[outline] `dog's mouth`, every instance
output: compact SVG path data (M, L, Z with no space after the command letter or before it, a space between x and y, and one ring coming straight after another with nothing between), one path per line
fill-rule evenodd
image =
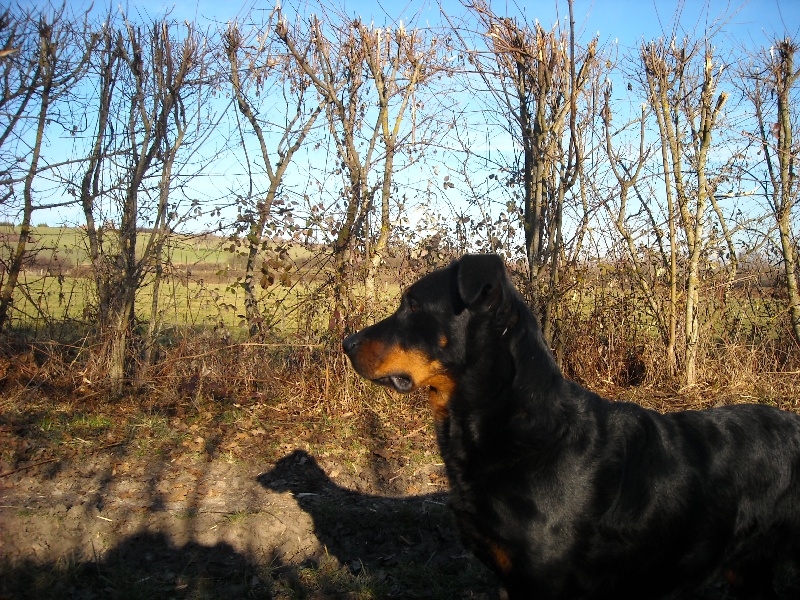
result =
M403 393L410 393L414 388L414 384L413 380L410 376L403 374L393 374L373 380L376 383L392 388L398 392Z

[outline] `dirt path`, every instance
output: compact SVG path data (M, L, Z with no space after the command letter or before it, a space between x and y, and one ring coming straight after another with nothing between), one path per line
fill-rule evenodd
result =
M211 459L187 453L171 457L137 456L122 445L65 460L58 460L0 478L0 524L4 579L0 587L1 598L153 598L496 598L492 577L459 547L445 503L445 486L441 465L431 462L408 469L386 462L383 481L395 489L424 490L428 493L392 496L377 488L373 474L357 475L329 460L318 461L303 450L291 451L275 464Z

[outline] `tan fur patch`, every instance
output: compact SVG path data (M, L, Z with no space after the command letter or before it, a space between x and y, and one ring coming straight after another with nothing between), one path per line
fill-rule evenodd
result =
M510 571L512 566L511 558L507 551L494 542L489 542L489 551L496 565L500 570L502 572L507 575Z
M404 374L410 377L415 388L430 387L429 401L436 421L441 420L447 417L447 403L455 387L455 381L447 374L446 370L438 360L432 359L420 350L406 350L398 346L389 346L379 341L371 340L363 343L358 356L359 371L361 375L369 379L378 379L392 375Z
M432 379L431 388L429 395L429 403L433 412L434 420L441 421L448 417L448 402L455 387L455 381L444 373Z
M728 569L724 573L725 578L730 585L734 586L741 585L742 580L738 573L732 569Z

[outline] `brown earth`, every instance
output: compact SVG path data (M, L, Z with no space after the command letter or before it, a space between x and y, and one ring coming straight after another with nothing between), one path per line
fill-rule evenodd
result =
M207 400L201 405L187 401L156 411L136 400L100 402L87 400L45 403L40 397L0 409L0 598L498 598L498 591L491 574L460 548L446 505L446 479L426 423L382 423L374 412L346 415L336 422L297 413L275 418L284 409L255 402L244 408Z
M176 597L350 597L495 597L490 576L458 547L445 506L444 485L439 465L428 464L391 477L427 486L431 493L388 497L365 477L342 477L340 468L330 460L317 461L304 450L295 450L274 464L228 462L225 458L206 461L185 455L159 460L131 457L118 447L73 460L58 461L4 477L0 486L0 528L6 568L15 571L1 588L4 597L152 597L152 593ZM449 574L463 587L446 591ZM72 574L53 576L57 570L73 570ZM351 581L320 582L326 577ZM473 575L464 583L464 569Z

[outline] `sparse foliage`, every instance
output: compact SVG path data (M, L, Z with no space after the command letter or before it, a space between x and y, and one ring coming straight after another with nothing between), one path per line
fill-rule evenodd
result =
M95 39L87 27L71 20L63 6L59 9L47 8L25 12L18 8L0 13L0 40L5 54L0 59L0 163L0 202L8 211L19 210L21 216L16 244L11 246L8 259L4 261L6 278L0 291L0 330L8 323L8 313L24 262L29 241L34 212L47 207L47 203L35 195L36 180L47 167L42 165L42 150L48 132L66 125L57 114L56 104L66 104L71 93L83 78Z
M753 142L759 147L762 159L759 163L759 168L766 173L757 178L767 205L778 229L780 255L782 259L787 302L795 342L800 346L800 290L798 283L796 212L800 187L796 173L799 148L794 136L798 128L798 113L797 109L800 71L794 64L798 46L796 41L788 37L777 41L768 49L762 49L742 71L742 90L755 112L756 128L751 134Z
M268 288L275 282L275 271L280 271L285 249L272 252L273 256L266 257L272 242L270 232L293 238L280 228L273 213L275 202L286 205L287 200L278 198L294 156L312 131L326 101L318 102L312 90L310 78L285 51L274 33L279 12L273 11L266 23L243 35L237 22L231 23L223 36L229 82L239 110L256 137L260 154L259 168L263 170L266 177L266 189L256 188L255 175L248 160L249 186L240 206L236 235L244 234L247 259L242 285L245 295L245 315L251 334L265 331L265 319L257 301L255 281L258 258L262 257L259 282L260 288ZM285 110L281 110L281 102L274 102L277 96L285 101Z
M178 202L172 196L181 163L179 157L184 146L203 137L200 119L203 108L203 87L206 66L204 38L193 26L157 21L144 28L127 20L116 22L110 18L102 28L103 38L94 57L96 88L100 93L93 98L97 106L87 105L98 116L80 185L81 203L86 221L86 233L98 300L97 315L101 331L108 335L101 362L107 362L109 377L118 392L127 377L133 374L128 354L135 324L135 304L138 291L148 276L153 276L155 303L164 265L163 253L168 237L179 219ZM151 304L150 324L157 320L158 306ZM145 227L149 233L143 239L139 234Z
M590 83L597 74L597 40L591 40L585 48L577 47L572 20L563 28L559 20L549 31L537 21L532 24L496 13L488 3L478 0L467 5L481 28L486 51L470 53L469 62L495 102L487 110L494 113L522 150L507 167L513 174L514 183L522 187L521 198L515 198L525 237L524 254L528 263L530 281L538 299L545 338L558 347L556 334L560 295L560 282L566 262L576 257L569 252L579 250L587 223L581 216L575 243L566 248L564 228L565 203L580 197L568 195L578 181L585 152L585 127L579 120ZM469 49L469 43L464 39L461 43Z
M342 176L343 186L340 196L344 213L336 226L332 248L335 265L333 328L341 328L345 314L353 311L351 287L354 263L365 264L366 295L368 303L375 303L375 272L385 259L392 226L391 207L395 190L393 183L396 172L402 168L397 159L404 153L408 158L406 165L414 161L412 153L431 141L429 135L421 125L424 118L418 113L417 94L419 89L434 79L439 70L439 41L427 32L401 23L395 27L368 27L358 19L350 20L342 17L325 19L312 15L307 26L290 26L286 19L279 21L275 29L294 60L310 79L323 102L330 138L336 151L335 174ZM373 239L372 222L378 230ZM410 112L412 124L406 125Z

